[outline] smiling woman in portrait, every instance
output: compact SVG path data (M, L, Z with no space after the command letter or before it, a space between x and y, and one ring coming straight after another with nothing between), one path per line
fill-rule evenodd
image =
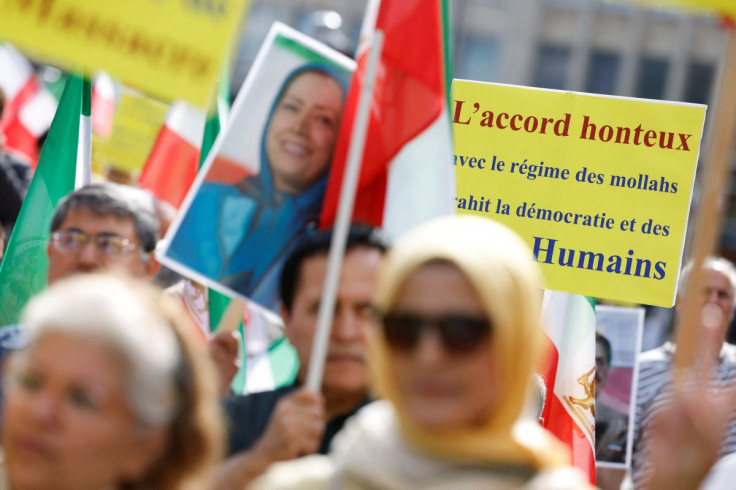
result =
M323 63L308 63L293 70L283 82L266 117L260 144L261 165L258 174L249 176L234 184L209 181L203 183L167 253L196 271L266 306L275 307L277 299L277 283L281 263L300 235L317 224L326 187L330 163L337 138L347 85L347 76Z

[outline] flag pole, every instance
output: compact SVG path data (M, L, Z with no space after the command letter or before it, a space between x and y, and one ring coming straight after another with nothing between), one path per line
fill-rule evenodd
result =
M369 54L363 86L361 92L343 178L338 208L329 252L327 269L324 287L319 309L317 323L306 381L306 387L311 391L316 393L320 391L334 312L338 284L342 262L345 252L347 237L354 206L361 161L363 156L373 92L384 36L382 31L376 29Z
M733 89L736 84L736 33L731 29L728 35L728 46L723 74L719 84L719 90L715 98L715 116L707 160L707 176L700 194L704 197L697 213L696 228L692 235L693 239L691 258L694 266L682 295L681 314L678 328L675 377L679 380L682 369L692 365L695 356L698 339L703 337L699 331L701 310L698 306L704 284L704 278L702 267L705 259L712 251L718 238L717 234L721 229L725 207L724 192L730 180L728 173L730 168L732 147L731 139L736 127L736 93Z
M77 163L75 183L75 190L91 183L91 154L92 150L91 143L91 83L89 78L84 77L83 81L82 100L82 110L79 124L80 124L77 155Z

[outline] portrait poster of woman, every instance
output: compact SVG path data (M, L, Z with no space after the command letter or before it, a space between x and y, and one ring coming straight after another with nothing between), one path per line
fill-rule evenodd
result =
M232 296L249 299L274 310L278 304L278 282L282 263L299 238L317 225L350 78L355 65L348 57L280 23L274 23L233 105L231 115L185 200L166 238L161 257L162 263L178 272Z

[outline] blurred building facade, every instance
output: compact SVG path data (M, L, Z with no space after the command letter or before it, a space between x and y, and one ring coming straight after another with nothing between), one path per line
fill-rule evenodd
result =
M726 45L726 35L723 21L715 17L658 9L649 9L627 3L603 0L450 0L453 24L454 77L458 78L605 94L708 104L712 106ZM251 12L244 29L232 84L240 85L272 21L279 20L305 33L329 40L330 21L317 12L336 12L341 21L332 20L332 26L343 34L341 50L353 55L359 36L366 0L253 0ZM721 253L736 260L736 185L729 201L729 214ZM708 120L714 115L709 111Z

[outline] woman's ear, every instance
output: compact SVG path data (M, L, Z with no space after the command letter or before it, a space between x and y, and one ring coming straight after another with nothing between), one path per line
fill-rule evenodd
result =
M169 429L161 428L154 429L142 429L137 431L133 434L123 459L120 472L120 482L140 480L150 468L154 466L159 459L164 455L169 439Z

